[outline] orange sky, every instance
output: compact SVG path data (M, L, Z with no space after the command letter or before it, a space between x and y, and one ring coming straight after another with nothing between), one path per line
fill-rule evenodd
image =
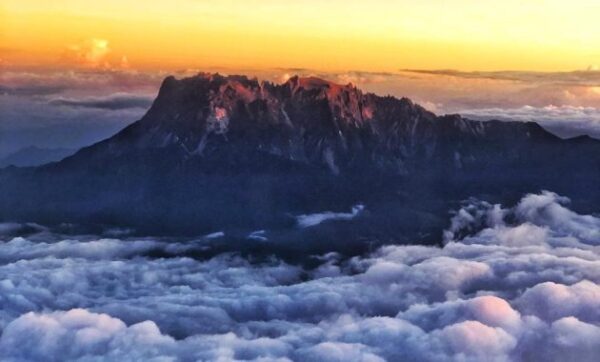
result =
M600 63L600 2L593 0L572 0L568 2L553 0L507 0L500 2L465 0L448 1L438 0L404 1L377 0L365 1L339 0L322 1L312 0L283 1L275 0L195 0L145 1L105 0L96 2L69 0L3 0L0 5L0 64L11 66L74 67L132 67L142 69L168 69L219 67L235 69L293 67L327 70L397 71L402 68L480 70L519 69L540 71L586 69Z

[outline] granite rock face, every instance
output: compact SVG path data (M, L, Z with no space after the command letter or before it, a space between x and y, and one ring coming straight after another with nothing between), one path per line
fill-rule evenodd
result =
M242 76L223 76L216 74L201 74L185 79L165 78L155 101L144 117L110 138L82 150L60 162L33 169L8 169L0 173L1 192L0 218L47 222L67 221L131 226L152 233L194 233L224 228L290 227L290 215L322 210L347 210L357 203L365 203L367 236L387 229L386 235L416 235L438 233L448 207L469 196L485 195L495 200L520 197L523 193L549 189L571 197L584 208L600 201L600 141L585 137L563 140L546 131L536 123L473 121L457 115L438 116L405 98L383 97L363 92L352 85L340 85L316 78L291 78L283 84L262 82Z
M417 169L423 170L435 166L450 169L488 168L509 162L526 163L539 150L545 153L547 146L560 148L565 142L533 123L471 121L456 115L439 117L406 99L401 99L365 94L350 84L345 86L336 84L317 78L292 78L280 85L259 82L242 76L221 76L217 74L203 74L180 80L170 77L165 80L153 105L143 118L115 136L82 152L104 154L108 157L130 153L135 149L174 149L187 159L196 157L210 159L220 153L259 152L287 160L325 167L335 174L354 169L375 168L389 173L406 174Z

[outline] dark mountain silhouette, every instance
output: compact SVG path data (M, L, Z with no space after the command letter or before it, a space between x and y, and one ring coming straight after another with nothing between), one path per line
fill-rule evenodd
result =
M440 230L446 225L448 208L457 206L460 200L470 196L481 196L493 201L516 199L524 193L548 189L573 198L576 207L584 209L600 203L600 141L585 137L563 140L546 131L536 123L467 120L458 115L437 116L409 100L364 93L352 85L338 85L321 79L293 77L283 84L261 83L245 76L200 75L184 79L166 78L155 101L144 117L112 137L84 149L58 163L27 169L10 168L0 173L0 218L48 223L68 222L130 226L144 233L191 234L221 230L245 230L254 228L278 230L293 227L293 215L327 210L346 211L359 202L366 204L365 212L351 223L331 222L309 231L316 238L327 237L352 240L413 241L439 240Z

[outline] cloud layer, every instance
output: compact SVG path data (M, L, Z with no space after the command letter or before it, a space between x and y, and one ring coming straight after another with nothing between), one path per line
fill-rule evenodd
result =
M477 71L471 72L455 70L425 70L405 69L401 71L412 73L442 76L448 76L469 79L485 79L511 81L563 84L583 86L596 86L600 85L600 70L589 68L590 69L566 72L546 72L524 71Z
M346 259L335 253L320 256L313 269L289 264L275 258L258 261L226 253L204 261L191 258L193 251L207 246L201 242L171 242L155 239L127 240L86 237L64 239L38 226L38 233L26 238L5 236L0 248L0 359L10 361L43 360L125 360L159 358L187 361L204 360L322 360L326 361L441 360L476 361L484 358L491 361L558 360L594 361L600 352L600 217L580 215L567 209L568 200L550 192L526 196L511 209L473 199L453 216L443 248L409 245L387 245L368 255ZM19 225L5 224L4 236L17 230Z
M116 93L105 96L99 97L71 98L63 98L61 97L50 100L49 103L53 105L72 106L90 108L96 108L110 110L114 110L134 108L138 108L147 109L152 104L153 98L149 96L138 95L125 93Z

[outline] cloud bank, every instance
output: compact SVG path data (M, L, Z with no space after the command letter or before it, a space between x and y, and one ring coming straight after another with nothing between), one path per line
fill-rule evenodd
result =
M551 360L595 361L600 351L600 217L571 212L567 199L550 192L525 196L517 205L508 208L473 199L453 216L443 248L412 245L388 245L364 256L347 259L336 253L322 255L314 268L291 265L276 258L258 261L232 254L221 254L205 261L191 258L195 249L206 247L200 242L171 242L155 239L136 240L85 238L64 239L44 231L26 238L4 235L0 247L0 359L9 361L110 360L156 359L161 360L362 361L407 360L504 361ZM9 223L2 230L12 232L19 227Z
M153 98L149 96L138 95L125 93L116 93L105 96L97 97L73 98L60 98L52 99L48 102L53 105L72 106L78 107L95 108L110 110L115 110L133 108L138 108L147 109L152 104Z

